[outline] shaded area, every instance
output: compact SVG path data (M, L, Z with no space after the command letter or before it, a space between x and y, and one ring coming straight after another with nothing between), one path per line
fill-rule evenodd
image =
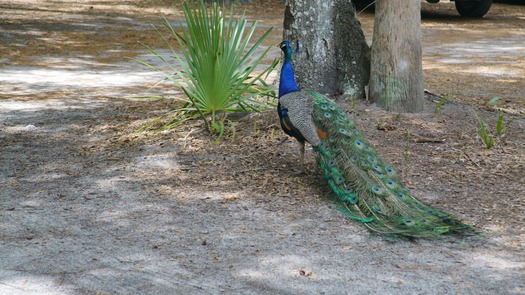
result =
M447 169L415 171L427 162L424 151L446 155L450 146L412 146L411 167L397 163L409 177L408 181L426 199L450 212L461 213L468 221L489 230L495 237L484 241L471 240L458 243L454 240L388 243L369 234L362 226L344 220L342 215L329 206L328 193L310 156L308 166L309 176L296 176L290 172L297 164L292 141L280 146L281 137L272 137L275 117L273 113L255 117L260 127L258 136L253 137L250 121L239 123L237 136L233 142L209 147L209 136L202 132L188 138L187 133L198 126L153 136L129 136L128 122L138 122L149 114L137 115L137 109L145 109L144 102L117 101L22 102L9 100L1 103L3 111L2 154L2 205L2 245L1 280L5 291L41 294L53 292L79 294L98 291L123 294L136 291L154 294L175 292L207 294L224 291L257 294L263 290L275 293L317 293L352 286L353 290L408 292L466 292L478 290L493 292L521 292L522 243L505 234L506 226L497 222L502 218L497 207L481 214L484 185L465 187L460 177L456 187L428 181L430 176L438 179ZM419 130L441 131L439 115L432 123L426 122ZM500 193L516 196L521 188L516 186ZM416 126L424 123L416 117L404 118ZM515 199L516 215L524 205ZM368 118L358 116L359 125L367 124ZM454 165L445 157L440 158L447 166ZM373 128L364 128L371 134L379 132ZM160 106L148 102L148 108ZM356 115L365 112L360 106ZM383 114L375 109L372 114Z

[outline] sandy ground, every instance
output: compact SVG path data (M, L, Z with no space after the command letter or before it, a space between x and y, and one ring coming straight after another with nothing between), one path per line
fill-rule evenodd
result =
M399 169L405 182L419 198L461 218L486 232L485 239L452 237L437 241L388 241L367 231L364 227L348 220L330 205L331 197L309 150L306 176L294 174L298 158L293 140L284 141L274 111L252 116L235 124L235 134L229 130L220 144L211 144L213 139L199 121L162 133L134 134L135 129L170 109L166 100L135 99L160 77L130 59L143 53L142 42L164 50L150 24L160 25L162 14L177 20L181 15L165 1L1 1L0 65L0 294L525 294L525 120L525 56L525 7L497 3L483 20L466 20L458 17L451 3L424 5L423 16L425 84L430 92L450 98L435 114L437 96L429 95L427 111L421 114L397 114L385 112L368 103L360 101L351 112L357 124L386 159ZM476 134L475 111L493 127L499 109L510 126L492 150L485 149ZM266 46L279 42L282 7L271 8L257 3L246 7L248 15L275 29ZM359 14L365 33L370 37L373 15L366 11ZM181 94L168 84L153 90L170 97ZM486 107L485 102L496 95L502 97L495 106ZM279 57L279 49L271 50L271 58Z

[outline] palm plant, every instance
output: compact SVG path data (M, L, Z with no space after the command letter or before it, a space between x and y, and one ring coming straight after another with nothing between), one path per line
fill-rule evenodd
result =
M207 129L222 134L224 127L225 113L230 112L258 111L266 105L260 97L275 96L274 90L263 80L277 64L276 59L271 65L264 68L257 73L255 71L271 47L257 53L258 47L273 29L269 29L250 46L250 41L255 31L257 23L253 22L248 28L246 19L244 15L235 21L232 8L228 18L224 17L219 5L215 3L207 7L202 0L192 9L187 1L182 4L187 28L180 33L165 19L163 24L174 37L178 44L182 54L177 53L168 41L168 36L156 30L171 49L171 58L175 58L180 66L176 67L167 59L150 47L146 46L151 53L169 66L169 71L165 71L143 61L139 62L163 74L167 80L182 88L187 97L179 98L182 104L170 113L174 115L161 129L166 129L176 126L189 119L201 117Z

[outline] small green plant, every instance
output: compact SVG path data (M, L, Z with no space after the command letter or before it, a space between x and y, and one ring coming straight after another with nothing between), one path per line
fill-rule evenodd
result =
M494 137L490 131L488 125L481 119L477 113L475 113L478 123L477 134L485 145L488 150L494 146Z
M497 136L501 136L504 132L508 126L508 124L504 124L503 117L503 112L501 111L499 111L497 120L496 129L496 134ZM505 125L507 126L504 126Z
M448 99L449 98L445 95L443 95L439 101L434 109L434 113L438 113L439 110L442 106Z
M224 132L226 115L229 112L259 111L267 106L261 97L275 96L274 90L263 80L277 64L277 60L258 73L254 72L271 47L260 52L256 51L272 29L268 29L264 34L251 45L249 45L256 27L256 21L248 27L244 15L234 21L233 8L227 18L216 2L208 6L201 0L192 9L188 3L183 1L183 10L186 25L180 24L181 28L188 27L180 33L165 19L163 24L176 40L182 53L177 53L169 41L169 37L157 30L161 37L171 49L171 58L175 59L178 63L171 63L169 59L146 45L147 49L156 57L169 66L169 71L163 70L146 62L138 60L142 64L163 74L165 79L173 83L184 91L186 97L177 99L181 102L170 114L171 118L160 130L171 128L179 125L189 119L202 118L207 129L216 133L220 138Z
M351 99L351 109L355 109L355 105L357 100L357 95L353 95Z
M478 137L480 138L485 145L487 149L492 148L495 144L496 139L503 138L506 134L510 125L513 121L512 119L508 120L504 120L504 112L499 109L498 116L496 122L495 130L492 132L487 123L481 119L477 113L474 113L476 117L478 123L477 132Z
M499 100L502 98L497 96L495 97L494 97L487 102L486 105L488 107L492 106L493 105Z
M505 136L510 126L514 120L519 120L525 118L525 117L520 117L512 119L504 120L504 109L495 107L494 106L502 97L495 96L486 103L486 107L490 107L490 108L498 111L498 115L496 125L495 134L500 137L501 137Z

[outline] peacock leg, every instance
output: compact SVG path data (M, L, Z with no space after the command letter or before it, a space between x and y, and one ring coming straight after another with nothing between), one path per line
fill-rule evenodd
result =
M305 142L303 141L298 141L299 146L300 150L300 169L299 173L301 174L306 173L305 166Z

